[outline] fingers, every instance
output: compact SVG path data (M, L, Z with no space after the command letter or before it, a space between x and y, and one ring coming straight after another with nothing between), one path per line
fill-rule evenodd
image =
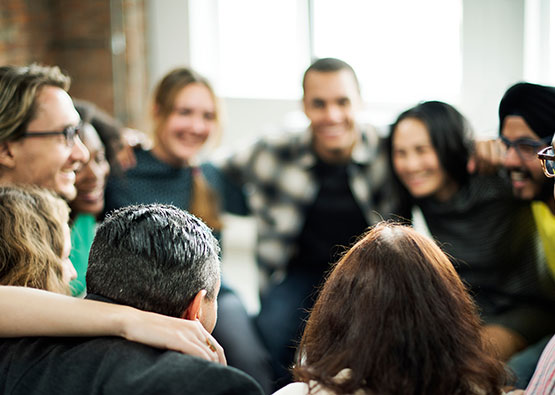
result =
M225 365L227 364L223 348L219 344L203 326L198 320L194 321L165 316L153 313L140 311L135 309L128 309L128 315L124 315L123 328L123 337L129 340L134 341L158 348L176 351Z
M503 152L504 152L502 144L497 140L477 140L474 145L474 152L468 163L467 168L470 173L491 174L497 171L502 166L504 157Z
M180 346L179 351L192 355L198 356L205 359L225 365L227 364L223 348L202 325L199 320L193 321L181 320L181 326L179 329L183 343Z
M136 166L136 158L132 147L128 145L124 145L117 154L116 157L123 171L125 171Z
M224 365L227 365L227 363L225 355L223 348L209 333L207 339L208 339L216 351L212 353L216 356L216 362L218 362Z

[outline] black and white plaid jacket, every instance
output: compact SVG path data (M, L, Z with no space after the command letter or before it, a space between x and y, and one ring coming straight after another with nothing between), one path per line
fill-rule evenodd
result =
M319 188L318 183L311 170L318 160L311 146L311 134L309 130L302 133L289 133L262 138L245 149L226 158L220 164L223 171L231 180L245 189L250 209L256 220L257 228L256 256L261 269L270 275L274 274L285 273L287 265L296 248L296 241L304 225L306 209L315 201ZM353 194L369 224L373 224L396 213L397 199L391 192L386 143L372 128L364 132L352 152L352 160L348 167L349 183Z

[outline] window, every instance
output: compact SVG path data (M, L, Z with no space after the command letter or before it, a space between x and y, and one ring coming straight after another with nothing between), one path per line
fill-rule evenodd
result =
M321 57L331 56L343 59L353 66L361 82L364 99L368 102L388 106L410 105L419 100L433 98L456 102L460 93L462 67L460 37L462 10L461 0L390 0L386 1L368 0L280 0L189 0L191 13L191 64L212 79L222 97L297 99L301 96L301 78L312 56Z
M524 80L536 83L550 85L555 85L555 0L525 0L525 18L524 46L525 50L524 59Z

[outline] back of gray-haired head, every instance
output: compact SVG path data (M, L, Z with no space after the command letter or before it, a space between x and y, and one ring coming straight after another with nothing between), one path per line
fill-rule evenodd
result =
M109 298L121 304L176 317L180 317L200 290L206 289L208 299L213 300L216 296L216 288L220 274L219 259L219 245L209 229L203 222L187 212L170 205L151 204L126 207L112 212L98 228L91 248L86 279L88 292Z

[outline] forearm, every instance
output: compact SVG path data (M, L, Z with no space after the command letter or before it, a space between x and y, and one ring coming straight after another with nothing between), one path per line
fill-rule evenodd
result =
M191 321L138 310L131 307L75 298L35 289L20 287L0 286L0 337L49 336L118 336L153 347L174 350L224 364L226 361L223 349L198 321Z
M0 290L0 336L7 337L36 336L124 336L124 321L133 309L129 307L79 299L31 288L2 286Z

